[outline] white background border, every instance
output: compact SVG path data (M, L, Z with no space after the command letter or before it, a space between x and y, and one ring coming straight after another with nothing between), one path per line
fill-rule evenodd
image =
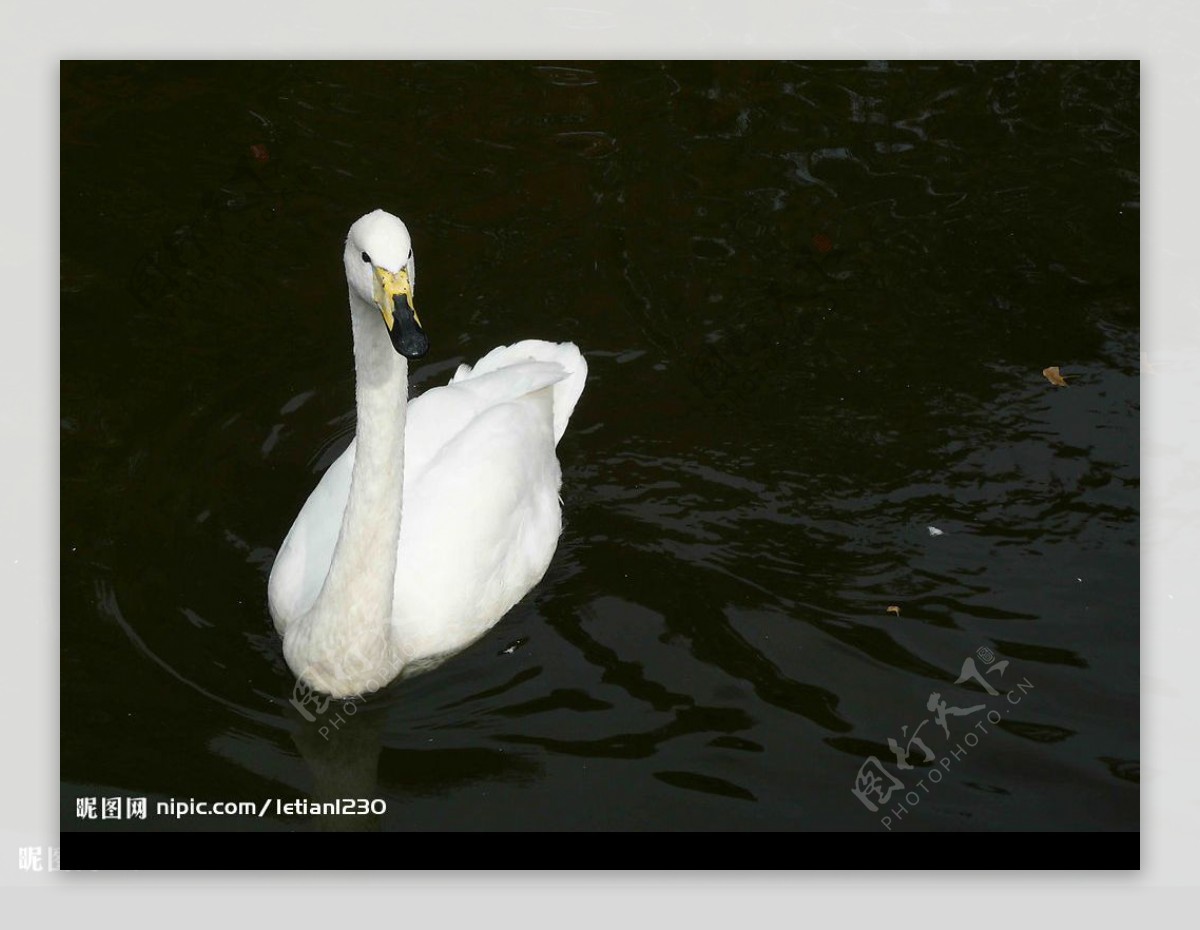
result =
M72 910L94 895L137 898L136 911L161 921L166 915L151 903L173 886L163 911L178 914L180 885L213 907L243 907L197 886L219 883L243 903L255 885L273 885L271 920L286 920L287 904L303 901L305 922L365 918L372 912L401 919L597 926L639 918L717 925L771 919L805 923L839 913L866 914L865 884L873 884L877 918L890 926L968 919L983 926L1025 920L1089 901L1115 922L1167 913L1175 896L1147 895L1147 889L1197 885L1193 856L1200 845L1200 757L1196 694L1200 593L1200 306L1196 249L1197 157L1200 8L1187 0L993 0L985 5L949 0L851 0L843 4L779 0L550 0L401 2L208 0L194 4L117 0L92 5L5 0L0 13L0 92L4 142L0 149L0 595L0 667L6 675L0 779L0 884L58 886ZM58 59L152 57L763 58L1138 58L1142 60L1143 350L1143 872L1136 877L1010 876L1017 886L1000 889L997 876L920 872L871 877L849 873L750 876L618 875L499 873L437 877L436 873L390 873L388 901L373 901L381 883L345 872L330 876L152 873L137 875L30 874L17 871L17 847L58 844L58 228ZM807 864L823 839L793 836L799 854L787 866ZM311 900L350 881L357 906L348 912L335 898ZM421 861L413 841L398 836L396 864ZM126 921L133 902L112 900L115 918ZM970 864L969 843L947 836ZM749 835L728 838L732 845L761 842ZM919 866L897 849L897 867ZM1063 862L1066 869L1098 863Z

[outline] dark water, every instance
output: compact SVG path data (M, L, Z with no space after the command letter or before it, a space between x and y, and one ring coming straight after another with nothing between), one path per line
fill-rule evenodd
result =
M65 65L62 75L62 829L673 829L878 830L891 809L892 830L1130 830L1139 827L1138 569L1139 79L1137 64L277 64ZM414 234L431 356L413 374L419 392L496 345L530 337L575 341L589 358L590 381L562 445L566 530L545 580L482 640L433 672L395 684L363 703L301 715L266 609L265 583L276 549L311 486L353 435L353 388L341 242L352 219L378 205L404 216ZM385 799L383 816L158 817L156 801L262 801L344 796ZM147 821L79 820L77 798L147 797ZM1068 377L1065 389L1042 376L1054 364ZM902 770L888 738L909 754Z

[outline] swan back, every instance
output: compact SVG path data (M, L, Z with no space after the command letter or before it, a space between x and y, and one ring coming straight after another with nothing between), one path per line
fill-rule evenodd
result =
M460 451L496 416L491 412L514 405L528 410L524 417L513 418L510 428L544 417L549 418L551 438L543 453L549 463L582 391L587 369L586 361L574 344L529 340L489 351L475 366L462 365L447 385L430 389L409 403L405 430L404 507L415 517L413 491L431 471L442 467L454 475L469 455ZM277 628L283 633L291 620L312 608L331 564L341 518L349 497L357 440L353 440L344 453L329 467L301 510L282 545L269 581L268 602ZM485 446L481 455L494 462L498 448ZM526 439L526 460L538 460ZM557 495L559 476L555 474L553 491Z
M576 345L572 343L553 343L541 340L525 340L509 346L503 346L493 349L473 366L461 364L449 384L459 384L501 369L531 361L552 363L560 366L565 374L554 386L553 403L554 441L556 445L562 438L574 409L582 393L587 373L587 363Z

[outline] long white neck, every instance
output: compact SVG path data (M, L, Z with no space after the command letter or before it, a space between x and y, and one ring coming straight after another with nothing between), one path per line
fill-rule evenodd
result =
M404 441L407 407L407 360L393 349L379 310L350 294L356 377L356 449L348 501L328 574L313 607L285 642L285 653L292 652L309 671L305 676L318 689L339 696L377 688L396 676L399 658L390 629L403 498Z

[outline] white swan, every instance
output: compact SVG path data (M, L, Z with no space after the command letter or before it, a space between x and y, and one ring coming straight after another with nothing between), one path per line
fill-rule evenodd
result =
M268 582L268 605L291 670L307 685L338 698L379 689L411 665L465 648L496 623L546 572L561 534L560 469L555 450L585 384L587 365L576 346L531 340L492 350L473 367L462 364L449 383L408 402L408 359L424 356L428 344L413 306L415 270L408 230L399 219L379 209L359 219L350 228L344 252L356 367L357 433L350 446L325 473L296 518L279 551Z

